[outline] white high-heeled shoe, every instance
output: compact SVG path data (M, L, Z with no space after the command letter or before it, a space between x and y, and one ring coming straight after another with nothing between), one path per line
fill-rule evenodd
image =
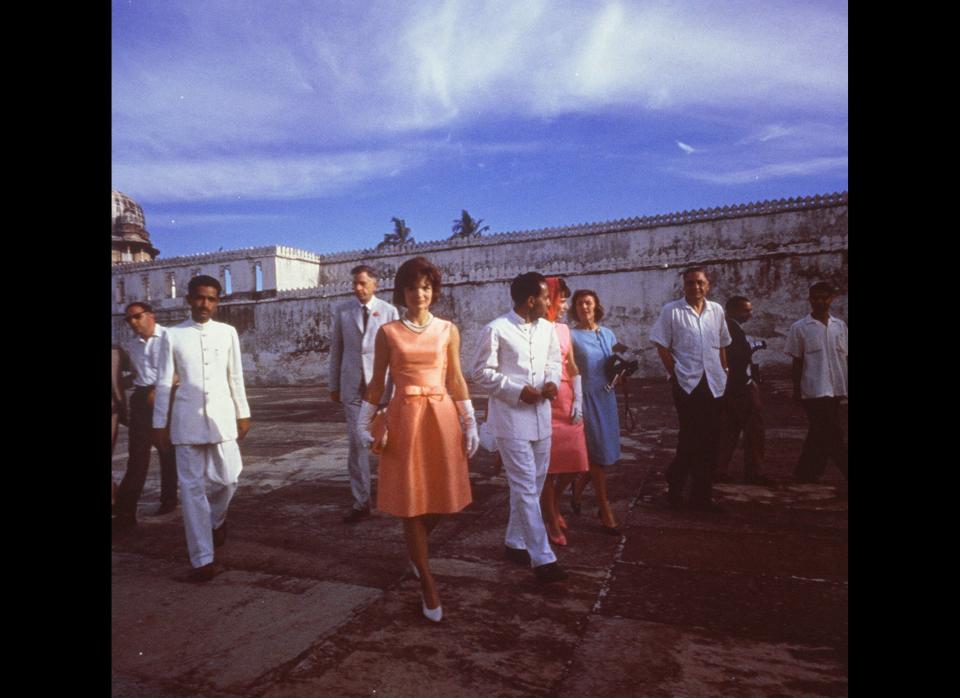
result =
M427 619L435 623L439 623L442 618L442 606L439 606L433 609L428 609L423 594L421 594L422 608L422 613Z

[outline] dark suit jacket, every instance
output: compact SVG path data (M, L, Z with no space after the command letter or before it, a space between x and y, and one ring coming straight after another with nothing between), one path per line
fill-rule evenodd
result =
M736 321L728 317L726 319L732 340L731 344L726 348L727 360L729 370L726 390L726 394L740 394L745 390L750 376L750 370L752 350L743 330Z

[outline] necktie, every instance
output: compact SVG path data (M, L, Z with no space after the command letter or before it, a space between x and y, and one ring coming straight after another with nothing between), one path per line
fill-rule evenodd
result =
M369 315L369 310L367 306L363 304L362 308L363 314L363 334L365 334L368 325ZM359 387L359 391L361 398L364 396L366 389L366 383L364 374L361 368L361 378Z

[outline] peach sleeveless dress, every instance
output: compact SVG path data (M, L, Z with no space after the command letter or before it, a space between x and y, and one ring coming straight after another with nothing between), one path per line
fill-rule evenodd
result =
M568 373L567 356L572 349L570 331L568 325L557 322L555 326L560 345L562 368L561 382L559 386L557 399L553 401L551 414L552 428L551 453L548 474L583 472L589 471L589 465L583 420L576 425L570 424L570 416L574 397L571 377Z
M398 320L381 326L390 348L390 370L395 389L387 411L387 445L379 456L377 508L399 517L411 517L431 513L451 513L463 510L472 500L463 435L456 407L446 388L447 353L452 323L435 317L423 333L415 333Z

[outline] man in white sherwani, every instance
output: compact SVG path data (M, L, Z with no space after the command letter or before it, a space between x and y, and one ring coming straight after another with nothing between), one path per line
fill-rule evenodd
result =
M370 514L371 502L371 481L368 451L356 431L363 395L372 376L376 334L381 325L399 319L399 313L394 306L376 297L377 279L375 270L366 265L360 265L351 270L355 298L339 304L334 310L329 369L329 384L332 401L343 404L346 415L349 446L347 463L353 500L352 508L341 518L344 523L356 523ZM388 402L392 392L392 386L389 382L382 401Z
M234 326L212 320L218 308L221 286L217 279L202 274L190 280L186 299L191 311L190 319L166 330L161 347L153 419L155 442L175 446L182 509L189 556L193 569L188 577L189 581L206 582L218 572L214 564L214 547L225 543L227 509L236 490L242 465L238 443L248 433L250 412L245 394L239 339ZM175 394L172 389L174 373L180 378Z
M551 301L546 280L540 273L528 272L513 279L510 290L515 309L484 326L474 358L472 380L489 394L487 423L489 432L495 437L510 489L510 513L505 538L505 554L508 560L531 566L538 582L549 583L567 578L549 544L540 508L540 497L549 465L552 431L550 401L556 398L561 377L561 358L559 341L553 324L544 318Z

